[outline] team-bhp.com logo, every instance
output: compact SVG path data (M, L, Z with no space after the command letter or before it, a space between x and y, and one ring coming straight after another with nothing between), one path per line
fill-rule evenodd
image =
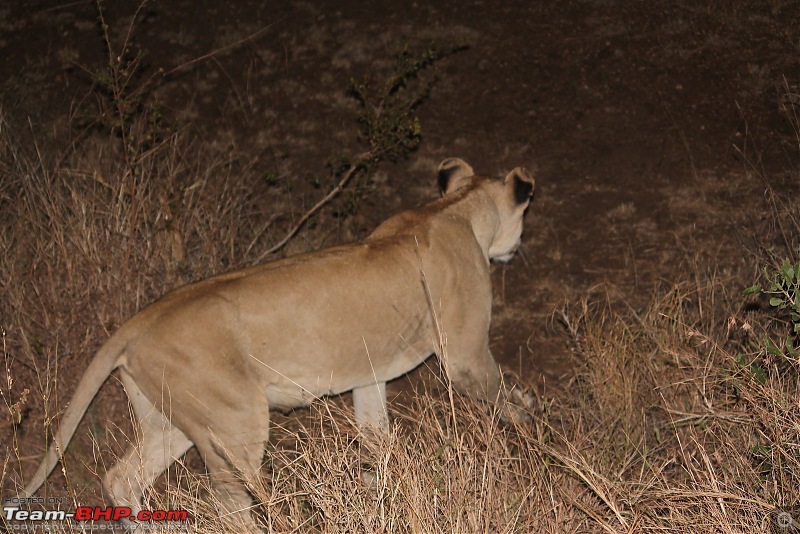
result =
M769 514L770 533L774 534L800 534L800 506L777 508Z
M164 521L186 521L188 517L187 511L169 511L157 510L153 511L143 510L134 515L130 507L77 507L74 512L66 512L62 510L30 511L11 506L3 506L5 519L11 521L62 520L71 519L78 522L87 521L118 521L126 519L142 522L151 521L159 522Z
M61 502L59 498L57 503L52 499L48 499L46 507L53 507L57 509L33 510L26 509L22 505L37 504L46 504L35 499L13 498L6 499L3 505L3 514L4 522L10 530L37 530L39 524L59 522L72 521L85 524L89 522L118 522L126 520L138 523L138 528L145 529L147 524L157 523L160 530L164 528L167 523L186 523L188 519L188 512L183 510L143 510L136 513L129 507L99 507L77 506L73 513L57 508Z

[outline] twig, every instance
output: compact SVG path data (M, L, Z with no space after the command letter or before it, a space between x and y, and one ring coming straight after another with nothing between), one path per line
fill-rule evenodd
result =
M266 222L263 226L261 230L257 232L255 236L251 241L249 245L246 249L244 255L246 258L250 251L263 234L265 232L270 228L273 222L277 219L277 215L272 215Z
M307 221L314 214L327 204L341 192L358 170L364 166L365 162L372 158L375 155L370 150L357 156L354 161L344 173L339 181L334 188L305 213L285 236L275 245L260 255L255 262L260 262L266 257L279 250L287 244Z
M280 21L282 20L278 20L237 41L212 51L204 55L191 60L167 71L163 73L163 76L167 76L185 68L186 67L213 57L221 53L236 47L248 41L253 40L261 36L265 32Z

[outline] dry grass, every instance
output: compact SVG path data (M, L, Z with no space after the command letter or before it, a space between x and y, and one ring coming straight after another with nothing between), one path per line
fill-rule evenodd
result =
M48 421L66 401L88 358L108 335L139 309L173 287L234 267L261 250L257 225L266 218L251 205L252 182L234 176L234 160L222 151L212 152L177 134L160 143L122 158L123 144L113 135L89 137L60 155L52 146L26 146L11 136L14 129L0 117L2 181L0 192L0 273L0 311L7 379L3 388L3 399L11 412L0 423L4 435L30 432L23 457L39 456L45 444L40 421ZM4 477L4 486L17 477ZM39 421L34 431L28 422Z
M297 430L284 430L293 444L270 451L260 479L250 481L260 520L268 531L375 532L586 532L695 531L736 532L765 530L774 507L795 505L800 481L800 368L797 361L763 354L754 318L737 315L737 299L726 298L726 287L738 295L737 285L695 273L691 280L657 290L646 310L617 312L606 306L581 303L561 316L569 339L581 362L562 397L551 399L527 423L503 424L494 408L460 397L428 391L414 396L410 406L392 406L393 432L381 439L363 435L353 426L351 414L335 401L319 402ZM232 158L201 151L177 135L124 161L109 140L87 141L53 164L39 153L27 154L3 131L0 250L4 375L2 382L3 496L12 495L34 468L44 448L43 429L69 397L78 373L99 343L137 309L175 285L240 265L265 250L258 224L248 200L252 188L233 176ZM207 479L180 466L150 499L150 508L191 510L191 531L218 532L223 528L207 496ZM95 450L82 453L97 465L107 461L119 447L95 434ZM66 495L85 504L85 488L67 479ZM364 469L377 473L373 486L361 482ZM79 463L67 462L71 475L88 469Z

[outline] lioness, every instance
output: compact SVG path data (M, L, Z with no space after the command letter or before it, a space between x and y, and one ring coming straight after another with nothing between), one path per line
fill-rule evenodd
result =
M387 430L385 383L413 369L442 346L438 340L446 336L446 370L456 389L492 402L501 397L501 375L487 345L492 306L489 260L509 261L520 244L523 216L534 190L534 179L520 167L501 180L477 176L466 162L456 158L444 160L437 171L443 199L389 218L362 242L321 250L218 276L174 290L130 319L102 346L81 379L45 457L24 492L31 496L52 471L101 385L116 367L140 426L141 438L104 477L104 488L116 505L140 511L142 496L163 471L194 444L206 463L218 500L230 513L249 509L251 498L236 469L253 476L259 470L268 436L269 409L305 406L318 397L352 390L357 423Z

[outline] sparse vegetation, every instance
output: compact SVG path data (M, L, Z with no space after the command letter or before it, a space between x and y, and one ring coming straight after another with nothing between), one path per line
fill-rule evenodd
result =
M393 71L382 83L367 77L360 80L351 79L351 90L362 106L362 112L360 120L363 135L369 145L372 158L378 161L383 158L394 159L404 156L416 147L421 140L422 130L419 118L415 114L416 107L422 103L431 87L432 80L419 78L420 73L435 62L451 54L466 48L466 44L457 42L449 44L436 44L419 53L412 52L407 45L398 53ZM414 81L418 82L414 88L408 86ZM403 95L404 90L409 94Z
M448 394L447 383L433 383L389 405L394 427L384 439L360 434L343 399L327 399L277 425L260 478L248 481L263 528L278 532L741 532L775 530L777 513L797 506L800 483L800 323L797 198L774 203L758 233L758 258L734 258L752 271L764 270L763 281L740 294L747 275L717 270L716 259L686 262L644 299L638 291L636 305L592 295L569 299L554 323L575 359L559 393L541 398L541 409L526 422L503 423L493 407ZM127 43L115 49L104 19L100 20L108 60L98 69L77 69L91 74L99 107L94 116L79 116L78 132L67 150L37 138L28 143L0 112L0 328L3 362L0 380L3 498L17 493L44 452L48 433L93 351L115 328L149 302L178 285L267 258L297 237L300 228L327 209L352 215L364 193L353 184L356 174L384 160L403 157L421 142L421 126L415 107L427 96L430 80L417 74L460 45L428 48L419 55L404 48L386 78L352 80L352 91L360 105L363 149L358 155L332 158L327 172L309 177L313 198L291 218L283 205L266 210L259 197L272 186L286 196L298 195L305 178L247 165L234 143L206 143L187 130L169 127L148 97L154 84L139 78L142 55ZM42 494L65 498L64 510L78 504L101 505L99 475L136 435L117 383L103 390L66 456L62 473L55 473ZM189 509L191 532L223 532L198 461L190 454L168 473L148 498L150 509ZM786 82L780 102L796 137L798 131L796 87ZM622 221L646 211L631 201L611 210L609 218ZM750 67L759 77L755 98L767 89L768 67ZM377 473L374 486L361 481L364 469ZM333 200L345 189L355 195L334 206ZM603 40L618 39L615 26ZM609 52L620 63L624 53ZM676 18L674 32L686 22Z

